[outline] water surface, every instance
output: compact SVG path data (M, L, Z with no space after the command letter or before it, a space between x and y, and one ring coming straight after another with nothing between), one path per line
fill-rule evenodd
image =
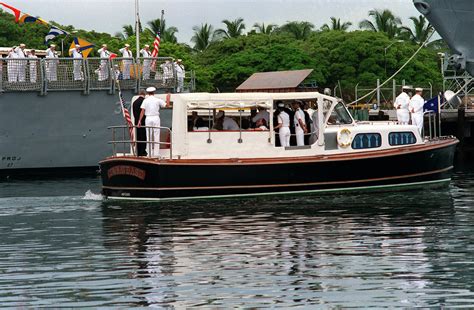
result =
M332 307L474 307L474 193L474 170L471 166L459 164L450 187L437 191L328 196L307 196L164 203L126 203L108 202L100 200L100 179L94 177L72 179L5 181L0 184L0 304L5 307L119 307L152 306L160 308L185 308L190 307L219 308L242 307L276 308L303 307L321 308Z

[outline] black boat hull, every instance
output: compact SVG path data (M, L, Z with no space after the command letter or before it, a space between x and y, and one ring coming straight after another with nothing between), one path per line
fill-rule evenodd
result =
M271 159L236 160L182 160L162 161L133 157L114 157L108 158L100 163L103 186L103 193L107 198L157 200L234 197L281 194L339 192L344 191L412 189L428 186L446 185L450 181L457 140L453 138L430 143L425 146L409 147L387 151L360 153L359 154Z

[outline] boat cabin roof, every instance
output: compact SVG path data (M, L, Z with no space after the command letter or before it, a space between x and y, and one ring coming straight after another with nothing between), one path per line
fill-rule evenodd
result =
M182 104L186 106L188 110L197 109L209 109L232 108L239 108L258 107L273 108L273 101L286 100L308 100L320 98L334 102L338 101L338 99L333 97L324 95L318 92L291 92L289 93L198 93L176 94L172 94L170 99L173 104ZM167 94L154 95L166 101Z

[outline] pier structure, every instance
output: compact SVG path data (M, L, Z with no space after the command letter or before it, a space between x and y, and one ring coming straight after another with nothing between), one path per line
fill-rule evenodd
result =
M108 91L112 94L116 92L118 80L121 90L130 90L136 93L141 89L151 86L156 87L159 92L177 92L179 85L179 79L171 58L164 57L150 58L124 58L118 57L111 59L90 57L85 59L62 58L34 58L14 59L0 58L0 93L17 92L36 92L43 96L54 91L80 91L86 95L95 90ZM181 92L191 92L195 90L195 76L193 71L188 70L185 75Z

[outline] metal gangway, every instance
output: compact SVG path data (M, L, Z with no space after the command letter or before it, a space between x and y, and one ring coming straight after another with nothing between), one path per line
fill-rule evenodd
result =
M136 92L151 85L164 92L193 92L195 88L195 78L194 71L188 69L184 77L178 75L171 59L167 57L147 58L123 58L119 57L111 59L105 58L90 57L84 59L64 58L0 58L0 93L5 92L38 92L40 96L52 91L80 91L86 94L98 90L106 90L113 94L117 89L116 81L122 90L131 90Z

